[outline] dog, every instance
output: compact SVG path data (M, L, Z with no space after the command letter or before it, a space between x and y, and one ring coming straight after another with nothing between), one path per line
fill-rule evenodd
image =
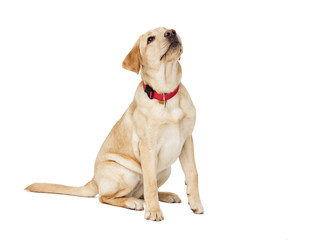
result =
M145 218L149 220L160 221L164 219L159 202L177 203L182 202L176 193L164 192L158 192L158 188L164 184L170 176L172 164L179 158L185 175L185 182L187 186L187 196L190 207L194 213L201 215L204 211L201 202L198 189L198 176L195 163L192 133L195 125L196 111L189 94L181 81L182 72L179 60L183 52L183 47L180 37L174 29L168 29L160 27L141 35L124 60L122 66L126 69L141 75L141 81L136 90L134 99L119 121L115 124L99 151L96 159L93 179L82 187L73 187L55 184L41 183L33 183L25 189L31 192L37 192L63 194L84 197L94 197L99 193L99 201L106 204L136 210L144 210L145 201Z

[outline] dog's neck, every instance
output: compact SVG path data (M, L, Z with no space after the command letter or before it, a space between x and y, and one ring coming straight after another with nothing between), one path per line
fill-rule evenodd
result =
M174 62L165 62L161 63L157 66L153 67L142 66L141 75L142 79L145 83L146 84L151 86L156 92L161 93L168 93L174 91L180 83L182 74L181 67L181 66L178 60Z

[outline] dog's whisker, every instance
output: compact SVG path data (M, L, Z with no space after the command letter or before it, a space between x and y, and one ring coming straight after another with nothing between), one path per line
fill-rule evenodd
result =
M166 49L170 44L171 43L164 43L162 47L160 48L162 49Z

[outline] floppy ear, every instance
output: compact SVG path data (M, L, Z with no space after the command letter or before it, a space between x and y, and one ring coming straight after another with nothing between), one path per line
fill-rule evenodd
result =
M139 39L135 44L131 51L128 54L125 58L122 64L123 68L124 68L127 70L132 71L138 74L140 70L140 56L139 43Z

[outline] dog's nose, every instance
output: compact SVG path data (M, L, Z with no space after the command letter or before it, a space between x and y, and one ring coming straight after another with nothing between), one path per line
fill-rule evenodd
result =
M164 33L164 37L170 39L168 40L173 41L176 37L176 31L174 29L170 29L168 30Z

